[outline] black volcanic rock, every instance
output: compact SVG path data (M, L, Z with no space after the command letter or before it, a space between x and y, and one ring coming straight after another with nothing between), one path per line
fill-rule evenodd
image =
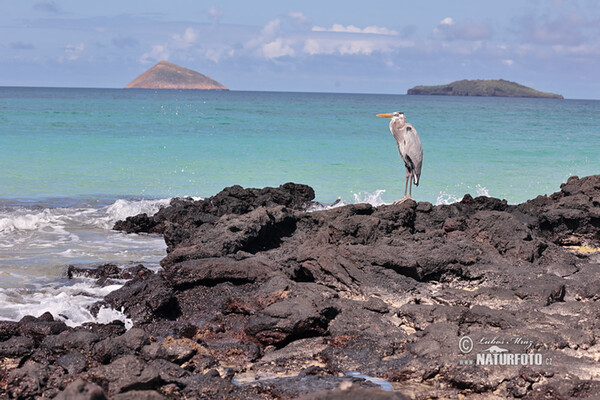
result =
M156 232L162 232L170 248L157 274L141 267L128 283L91 309L107 304L124 311L136 324L126 333L121 323L68 328L47 316L0 324L0 355L6 368L7 391L13 396L54 396L62 390L85 390L87 381L96 392L120 398L230 398L234 399L323 398L481 398L485 397L554 398L593 397L600 387L596 361L600 340L600 175L583 178L572 177L558 192L514 206L495 198L465 196L461 202L439 206L409 200L399 204L374 207L364 203L315 212L303 211L315 195L307 186L287 184L279 188L245 189L234 186L207 200L177 199L156 214L122 222L136 232L140 218L152 223ZM542 364L477 365L478 354L491 357L495 356L541 356ZM99 281L118 272L107 266L98 269ZM470 352L459 346L467 337L474 343ZM395 394L379 390L393 388ZM68 386L75 378L83 381Z

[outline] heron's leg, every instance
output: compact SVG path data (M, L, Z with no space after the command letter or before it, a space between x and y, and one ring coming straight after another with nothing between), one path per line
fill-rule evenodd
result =
M404 197L401 199L393 203L394 205L399 204L403 202L407 199L407 191L408 187L409 173L407 168L406 170L406 177L405 190Z
M412 199L412 182L413 184L412 175L413 174L411 171L410 175L409 192L409 198Z

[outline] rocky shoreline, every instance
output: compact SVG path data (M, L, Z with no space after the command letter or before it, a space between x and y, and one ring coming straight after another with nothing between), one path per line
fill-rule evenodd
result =
M176 199L153 216L139 215L117 223L114 228L129 233L163 234L169 250L157 274L140 265L125 270L106 264L95 269L70 267L69 276L84 274L97 278L99 286L117 279L131 279L120 289L113 292L91 308L96 311L107 305L123 311L135 324L128 331L121 321L70 328L48 313L16 322L0 321L0 393L2 398L113 399L300 399L508 398L591 398L600 393L600 175L582 178L572 177L556 193L513 206L495 198L465 196L461 202L439 206L410 200L400 204L375 207L364 203L308 213L305 209L313 204L314 192L309 186L288 183L277 188L249 189L233 186L206 200Z

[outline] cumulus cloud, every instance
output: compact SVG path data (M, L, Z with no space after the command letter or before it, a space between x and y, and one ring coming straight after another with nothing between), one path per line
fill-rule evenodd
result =
M64 52L58 59L59 62L70 61L74 61L78 60L85 49L84 43L80 43L78 44L69 44L64 47Z
M218 23L220 21L224 14L222 10L214 6L204 11L204 14L208 16L214 24Z
M273 41L263 44L261 48L264 57L268 59L273 59L285 56L292 56L296 53L291 46L282 38L278 38Z
M247 42L244 47L248 50L263 57L263 58L271 60L285 56L292 56L296 53L292 47L296 40L284 38L281 26L281 20L278 18L268 22L263 28L259 36Z
M339 24L334 24L331 28L327 28L316 26L312 27L312 31L321 32L331 32L354 33L372 34L387 35L398 35L398 31L387 29L389 28L374 26L368 26L362 29L353 25L346 26Z
M192 27L187 27L183 34L179 34L171 35L178 47L188 48L190 46L197 40L198 34Z
M309 55L370 55L374 53L389 53L402 48L406 48L414 46L414 42L410 40L401 40L397 39L391 40L377 40L370 38L353 39L330 37L315 37L305 40L303 48L303 52Z
M480 21L465 21L455 22L453 18L449 17L442 19L434 31L435 36L444 40L452 41L453 40L478 41L488 39L492 37L492 31L487 23Z
M80 43L76 45L74 45L70 44L65 47L65 51L66 59L72 61L77 60L85 49L85 47L84 43Z
M140 60L143 64L147 64L157 62L163 60L167 60L170 56L170 52L167 44L158 44L152 46L152 49L148 52L143 54Z
M204 51L204 56L211 61L215 63L219 63L223 59L235 56L235 50L232 48L210 48Z
M293 21L293 22L299 25L305 25L309 23L309 19L301 12L291 12L286 15Z

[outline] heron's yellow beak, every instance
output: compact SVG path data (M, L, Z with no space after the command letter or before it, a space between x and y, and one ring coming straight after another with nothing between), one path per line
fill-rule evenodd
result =
M389 113L384 113L380 114L375 115L378 117L389 118L393 118L393 115Z

